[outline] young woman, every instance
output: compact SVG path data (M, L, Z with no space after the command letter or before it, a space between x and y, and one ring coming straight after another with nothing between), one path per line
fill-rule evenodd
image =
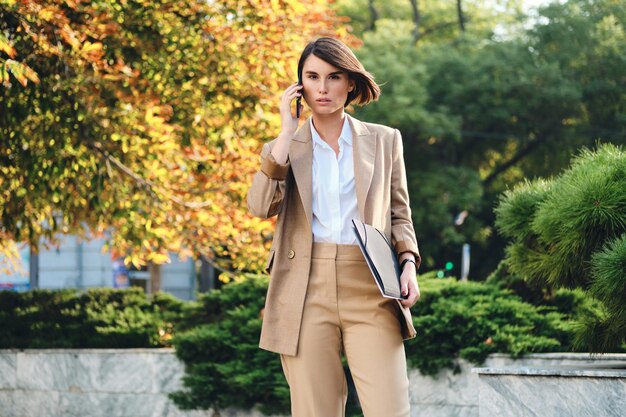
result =
M399 130L359 121L345 114L344 108L351 103L364 105L378 98L381 89L346 45L332 38L320 38L305 47L298 64L298 75L302 82L288 87L283 94L280 106L282 129L278 137L262 147L260 170L255 175L247 197L250 213L263 218L279 216L266 268L270 275L260 347L280 354L284 372L290 388L293 417L344 417L347 392L341 357L344 353L350 368L365 417L409 417L408 381L403 340L415 336L409 309L420 297L416 274L420 258L411 218L403 157L403 147ZM385 232L394 245L402 266L401 289L409 298L399 301L382 297L356 242L351 221L354 217ZM291 102L299 97L304 98L313 115L298 129L298 119L291 113Z

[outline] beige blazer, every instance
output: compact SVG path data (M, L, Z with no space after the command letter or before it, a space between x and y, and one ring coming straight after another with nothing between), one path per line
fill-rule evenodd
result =
M260 343L260 348L291 356L296 355L311 262L312 242L312 140L310 124L307 120L296 133L290 145L287 164L277 164L270 152L276 140L265 144L262 149L260 170L255 174L248 195L248 208L253 215L263 218L267 218L278 215L276 227L266 269L271 275L266 301ZM380 229L390 238L398 253L409 251L415 254L418 266L420 259L410 211L401 135L398 130L380 125L365 123L346 115L352 128L356 189L358 210L362 221ZM416 337L409 310L398 303L401 312L399 329L405 339Z

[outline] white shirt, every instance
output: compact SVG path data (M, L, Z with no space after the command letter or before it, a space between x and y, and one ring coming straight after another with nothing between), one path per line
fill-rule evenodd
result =
M356 244L356 239L352 230L352 218L359 219L356 194L353 157L352 130L346 116L339 139L339 155L321 138L310 119L313 144L312 177L312 229L314 242L321 242L343 244Z

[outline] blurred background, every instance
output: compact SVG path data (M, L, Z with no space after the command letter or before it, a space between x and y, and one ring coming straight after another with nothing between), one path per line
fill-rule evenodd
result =
M424 259L422 270L483 281L502 261L507 240L496 232L494 208L501 193L528 179L553 176L565 168L581 148L625 141L624 1L614 0L527 1L519 0L426 1L396 0L161 2L0 1L0 137L0 252L3 258L0 287L10 289L141 285L149 291L164 289L186 299L231 279L231 272L261 271L274 222L250 218L243 201L253 172L257 169L259 147L279 132L277 102L283 88L295 79L296 60L305 43L319 35L338 36L350 45L382 86L382 99L367 107L350 109L357 118L397 127L403 134L414 224Z

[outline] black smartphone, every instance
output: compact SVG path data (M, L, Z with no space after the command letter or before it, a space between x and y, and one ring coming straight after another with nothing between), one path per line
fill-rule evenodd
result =
M299 118L301 114L301 103L302 95L300 95L300 96L296 98L296 118L300 119ZM298 85L302 85L301 79L299 77L298 81ZM302 94L302 90L300 90L300 94Z

